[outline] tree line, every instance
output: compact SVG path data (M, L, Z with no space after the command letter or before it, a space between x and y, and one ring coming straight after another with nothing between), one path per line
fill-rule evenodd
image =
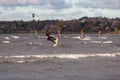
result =
M0 21L0 33L10 33L25 32L35 32L33 31L43 32L47 29L49 29L53 32L54 32L58 29L59 29L64 33L79 33L81 29L82 30L85 32L91 33L95 32L99 32L97 31L100 30L103 32L107 33L112 32L116 32L120 31L120 18L114 18L98 17L82 17L82 18L70 20L45 20L41 21L39 20L23 21L24 20L16 21Z

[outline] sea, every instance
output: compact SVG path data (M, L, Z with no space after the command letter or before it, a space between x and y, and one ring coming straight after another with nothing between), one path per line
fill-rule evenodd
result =
M103 34L99 37L95 34L84 34L83 38L80 37L80 34L61 34L60 39L59 37L58 46L54 47L52 42L47 40L46 39L45 34L37 34L36 38L36 34L30 33L20 33L18 34L0 34L0 80L120 80L120 35L118 34ZM52 36L56 38L57 36L58 35L54 34L50 36Z

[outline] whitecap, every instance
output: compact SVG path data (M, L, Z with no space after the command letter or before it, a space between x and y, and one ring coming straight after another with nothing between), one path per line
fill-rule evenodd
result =
M10 37L3 37L5 38L3 39L10 40Z
M34 42L30 42L27 44L32 45L43 45L43 43Z
M11 35L10 37L15 39L19 39L20 37L19 36L15 36Z
M94 57L115 57L120 56L120 53L98 53L96 54L48 54L34 55L18 55L8 56L4 56L4 58L8 58L6 59L11 58L13 58L18 59L16 58L21 59L23 59L28 58L26 59L31 58L41 58L39 59L48 58L57 58L64 59L62 58L67 59L76 59L81 58ZM3 56L1 57L3 58ZM33 61L33 60L32 59L32 61Z
M91 40L91 37L87 36L82 39L83 40Z
M92 39L88 36L86 36L83 38L79 37L81 36L77 36L72 38L75 38L73 39L84 40L90 40Z
M80 36L76 36L78 37L72 37L75 39L81 39Z
M2 41L2 43L7 44L11 43L9 42L11 41Z
M56 58L61 59L75 59L86 58L90 58L88 57L93 58L91 57L95 58L93 57L107 58L114 58L120 56L120 55L119 51L118 53L104 53L90 54L92 53L86 54L64 54L66 53L60 54L47 54L33 55L20 55L6 56L0 56L1 59L3 59L3 61L0 61L0 63L4 63L5 62L10 63L8 62L12 63L10 62L17 63L26 63L31 62L29 63L34 62L41 60L42 59L46 59L53 58L54 60L54 58L58 59Z
M90 41L90 43L102 43L102 41Z
M104 41L103 43L107 44L114 43L112 41Z

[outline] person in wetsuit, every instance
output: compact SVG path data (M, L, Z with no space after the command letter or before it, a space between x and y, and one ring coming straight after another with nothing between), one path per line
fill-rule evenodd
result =
M50 33L47 29L45 35L46 33L46 36L47 40L52 41L55 45L55 41L56 39L55 38L50 36Z

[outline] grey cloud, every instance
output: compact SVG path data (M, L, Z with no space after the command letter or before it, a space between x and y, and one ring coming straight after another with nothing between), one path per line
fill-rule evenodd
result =
M32 5L39 4L39 0L32 0L34 1L28 0L0 0L0 6L5 6L3 7L8 6L24 6L27 5L25 6Z
M52 1L51 3L54 7L55 9L59 9L68 8L72 6L66 3L65 2L64 0L60 0L57 2Z
M1 0L0 2L0 6L3 7L10 7L23 6L39 6L43 8L45 7L46 8L61 9L67 8L71 7L71 5L66 3L65 0Z
M45 8L49 8L51 5L51 8L56 9L61 9L73 7L72 6L72 4L65 3L67 2L64 0L0 0L0 6L3 7L9 7L24 6L36 6L36 5L38 6L42 6L42 8L45 7ZM120 9L120 0L77 0L79 1L74 4L73 5L74 5L86 8L100 8L104 9L102 8L111 9Z
M88 1L84 0L80 0L77 4L76 2L76 5L81 7L88 8L95 8L108 9L120 9L120 0L86 0Z

